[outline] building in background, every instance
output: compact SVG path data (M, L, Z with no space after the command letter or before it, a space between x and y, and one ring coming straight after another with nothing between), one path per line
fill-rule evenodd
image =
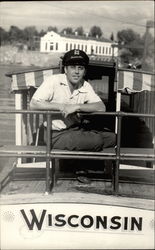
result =
M70 50L75 49L79 49L84 51L89 55L95 55L112 57L113 56L117 56L118 52L118 48L116 47L112 47L113 42L110 40L105 38L91 37L86 34L85 36L79 36L76 32L75 35L65 34L59 34L53 31L50 31L42 37L41 36L40 47L40 51L45 53L46 52L50 53L55 52L59 52L64 53Z

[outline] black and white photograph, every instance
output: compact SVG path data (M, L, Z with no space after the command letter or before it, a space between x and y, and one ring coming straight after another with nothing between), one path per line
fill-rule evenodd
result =
M155 231L155 221L154 208L155 194L154 189L155 181L155 69L154 4L154 0L132 1L106 1L102 0L90 1L39 1L0 1L0 194L0 250L11 250L104 249L155 249L154 235Z

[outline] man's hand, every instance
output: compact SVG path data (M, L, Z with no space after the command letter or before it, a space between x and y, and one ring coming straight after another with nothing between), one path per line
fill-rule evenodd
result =
M67 116L76 112L79 111L79 105L77 104L64 104L62 108L61 107L61 111L64 117L66 118Z
M103 102L101 101L99 102L94 103L78 104L61 104L60 108L59 109L62 113L65 118L67 117L67 116L80 111L83 112L88 112L86 113L93 112L101 111L105 112L106 110L106 108Z

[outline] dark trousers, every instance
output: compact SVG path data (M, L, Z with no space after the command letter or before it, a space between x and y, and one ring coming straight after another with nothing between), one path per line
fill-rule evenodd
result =
M116 143L116 137L115 133L109 131L109 130L105 129L102 131L92 130L81 127L74 127L61 131L51 131L51 147L54 149L58 149L74 151L102 151L103 148L112 147L114 147ZM44 139L46 143L46 130L44 138Z
M92 130L90 128L84 127L75 127L71 128L61 131L51 131L51 147L54 149L58 149L74 151L102 151L104 147L105 148L110 147L114 147L116 144L116 134L112 132L111 132L107 129L102 130L104 131ZM87 160L87 164L83 161L78 159L76 160L67 159L63 160L59 160L59 166L62 172L72 171L77 173L77 171L83 171L94 169L94 163L95 165L95 169L101 169L105 171L106 169L105 163L109 165L107 165L108 172L111 171L111 161L106 162ZM46 137L47 133L45 128L44 135L44 140L46 143ZM67 167L71 165L71 168Z

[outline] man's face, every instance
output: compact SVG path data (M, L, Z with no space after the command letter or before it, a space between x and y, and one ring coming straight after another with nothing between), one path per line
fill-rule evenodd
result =
M75 87L77 87L81 84L79 83L82 83L84 75L85 75L85 67L81 65L70 65L65 67L65 72L67 76L68 81Z

